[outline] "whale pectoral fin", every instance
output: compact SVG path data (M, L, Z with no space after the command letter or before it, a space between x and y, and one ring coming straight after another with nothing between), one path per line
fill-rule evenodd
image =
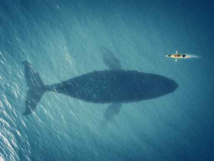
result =
M104 117L108 120L112 120L113 119L115 115L119 114L121 107L121 103L114 103L110 105L106 110L104 114Z
M100 48L102 55L104 64L109 68L115 70L121 70L121 64L119 60L114 54L113 52L108 49L104 47L102 47Z

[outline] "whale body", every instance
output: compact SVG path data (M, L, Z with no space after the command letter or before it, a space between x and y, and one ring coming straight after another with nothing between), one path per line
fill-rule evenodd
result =
M45 87L45 91L52 91L60 93L76 98L89 102L98 103L124 103L145 100L154 98L159 97L172 92L178 87L177 83L173 80L164 77L159 75L144 73L136 71L114 70L106 70L104 71L97 71L93 72L65 81L61 83Z
M146 100L156 98L173 92L178 88L178 84L173 80L169 78L159 75L150 73L146 73L132 70L110 70L96 71L79 76L57 84L49 85L44 85L39 75L33 68L31 64L25 61L24 63L25 67L25 76L27 84L29 88L26 98L25 105L26 111L25 109L24 115L30 114L36 107L42 96L46 92L55 92L67 95L84 101L96 103L111 103L115 106L110 106L109 111L107 108L106 115L107 118L118 113L121 106L121 103L125 103Z

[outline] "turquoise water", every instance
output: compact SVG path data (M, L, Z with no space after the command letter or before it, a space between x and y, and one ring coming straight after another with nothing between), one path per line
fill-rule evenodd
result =
M213 65L214 58L213 53L214 28L213 17L213 5L211 1L199 1L189 2L180 0L174 1L163 0L150 2L149 0L142 1L110 0L91 1L83 0L70 1L48 0L0 0L0 146L0 161L23 161L27 160L40 161L68 160L113 161L155 161L214 160L213 150L214 146L213 135L214 129L213 90L214 86ZM48 85L60 82L92 71L108 69L102 60L101 47L107 48L119 59L124 70L135 70L148 73L159 74L174 79L179 84L179 88L171 94L155 99L132 103L123 104L119 115L105 127L100 126L103 116L108 104L97 104L89 103L63 95L55 93L45 93L33 114L26 116L22 115L25 110L25 97L28 89L24 75L24 68L22 61L28 60L39 73L44 83ZM177 50L182 53L186 53L200 56L200 59L179 60L177 62L164 56L175 52Z

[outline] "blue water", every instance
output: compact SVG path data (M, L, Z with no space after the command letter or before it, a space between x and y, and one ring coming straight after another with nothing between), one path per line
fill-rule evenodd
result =
M214 40L214 24L213 19L214 13L212 1L160 0L153 1L145 0L90 0L0 0L0 161L57 161L61 160L88 161L197 161L214 160L214 108L213 100L214 78L213 72L214 66L213 44ZM28 89L24 75L24 68L21 62L26 60L30 62L39 73L45 84L54 84L92 71L108 69L102 61L100 47L104 47L113 52L120 61L123 69L159 74L174 79L179 84L179 88L173 93L159 98L140 102L123 104L119 115L105 127L100 126L103 116L108 104L97 104L89 103L56 93L46 93L43 97L34 113L27 116L21 115L25 110L25 96ZM165 55L175 53L176 50L182 52L200 56L200 59L180 60L176 63L174 60L166 58Z

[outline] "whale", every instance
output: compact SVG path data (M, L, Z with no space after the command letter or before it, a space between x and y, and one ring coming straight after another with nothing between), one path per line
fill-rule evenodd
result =
M157 98L166 95L175 91L179 87L176 81L170 78L157 74L150 73L146 73L134 70L125 70L121 69L121 65L114 65L112 62L116 62L116 64L119 62L113 55L110 51L105 51L105 56L113 58L117 61L107 61L109 59L104 56L103 60L110 69L95 71L90 72L67 80L56 84L49 85L45 85L41 79L38 73L28 61L23 61L24 67L24 74L26 79L27 85L29 88L27 92L25 103L25 110L24 115L28 115L32 113L35 109L45 92L55 92L69 96L73 98L88 102L105 104L106 103L110 104L106 110L104 116L107 120L111 120L114 116L118 114L121 108L121 104L126 103L135 102Z

